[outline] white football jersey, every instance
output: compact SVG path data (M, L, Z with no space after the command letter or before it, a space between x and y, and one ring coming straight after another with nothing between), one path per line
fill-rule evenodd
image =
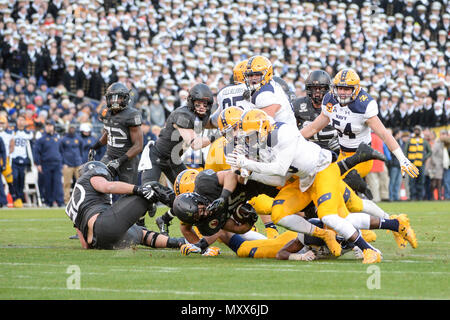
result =
M13 137L15 144L14 151L13 151L10 156L12 160L13 159L17 157L28 158L27 149L27 142L31 140L33 137L33 133L26 130L17 130L13 132Z
M296 121L292 106L287 95L283 89L280 84L279 84L273 80L271 80L252 95L251 100L252 103L256 108L261 109L269 106L275 104L280 104L281 106L280 110L278 110L273 118L277 122L283 122L290 125L296 126Z
M13 133L9 130L2 130L4 131L0 131L0 136L3 140L5 147L7 156L9 156L9 150L11 139L13 139Z
M300 179L300 189L305 192L314 181L316 173L328 167L332 160L332 156L330 151L321 148L316 144L305 139L299 132L296 126L291 126L284 123L277 122L274 127L267 140L267 147L260 152L264 163L257 163L251 162L246 169L260 173L275 176L282 176L288 178L296 174ZM258 182L267 183L267 180ZM271 158L267 153L273 154ZM249 177L253 179L253 174ZM273 181L280 181L275 179Z
M211 117L211 121L213 125L217 127L217 120L221 112L228 107L233 106L241 108L245 112L255 107L251 102L244 99L243 95L247 88L246 84L238 84L236 85L230 85L223 88L218 92L217 97L217 105L218 105L217 109Z
M355 151L361 142L369 144L371 143L371 130L366 123L366 120L378 114L378 107L377 103L368 93L361 89L356 99L352 102L345 106L341 106L333 94L329 92L324 96L322 104L322 113L330 119L330 125L334 127L338 132L339 143L343 151L351 152Z

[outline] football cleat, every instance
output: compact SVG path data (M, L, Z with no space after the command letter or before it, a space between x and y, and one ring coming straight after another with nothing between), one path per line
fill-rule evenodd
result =
M368 264L377 263L381 262L382 259L381 254L380 252L373 249L367 249L363 250L363 264Z
M395 241L400 249L405 249L407 246L408 241L404 239L402 235L397 232L393 231L387 230L387 232L392 232ZM392 215L388 218L392 219L396 219L399 217L396 215ZM400 226L400 221L399 224Z
M13 204L14 208L23 208L23 203L21 198L17 198L19 199L14 200Z
M169 236L169 227L170 223L165 223L163 219L161 217L157 217L155 221L160 231L160 235L161 234L168 236Z
M363 143L361 143L358 147L355 153L355 156L358 156L360 162L363 162L371 160L377 160L386 161L386 159L385 155L378 151L372 148L367 144Z
M399 222L399 229L398 233L406 240L407 240L414 249L417 248L418 244L416 236L414 230L410 227L409 218L405 215L407 214L401 214L396 218Z
M312 235L321 239L324 241L332 254L337 257L341 255L342 249L341 245L336 241L336 234L334 231L330 230L322 229L318 227L316 227Z

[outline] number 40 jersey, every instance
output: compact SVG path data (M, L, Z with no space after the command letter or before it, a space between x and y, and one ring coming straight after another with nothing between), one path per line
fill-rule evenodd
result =
M333 94L329 91L324 97L322 103L322 113L330 119L330 124L337 130L339 138L339 143L343 152L355 152L361 142L369 144L371 143L371 130L366 123L368 119L378 114L378 106L376 101L365 91L361 89L356 99L345 106L341 106Z

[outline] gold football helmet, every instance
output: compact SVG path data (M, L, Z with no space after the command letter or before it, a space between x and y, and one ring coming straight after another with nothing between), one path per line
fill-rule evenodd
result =
M236 84L245 83L244 74L248 60L246 60L239 62L233 69L233 78L234 84Z
M218 128L221 133L223 136L227 135L230 131L237 127L239 121L243 113L243 111L240 107L230 106L222 111L219 116L218 119Z
M259 109L251 109L243 114L241 118L238 123L238 128L245 136L250 137L257 133L256 137L258 138L257 142L265 142L268 136L271 131L271 124L268 115L263 111Z
M189 192L193 192L195 187L195 180L199 172L197 170L193 169L186 169L184 170L178 174L174 183L174 189L175 193L177 196L181 194Z
M338 101L341 105L345 105L355 100L357 97L361 89L360 83L360 79L358 75L355 70L351 69L343 69L337 73L333 80L333 86L332 91ZM340 87L354 88L353 89L352 93L348 95L338 94L338 88Z
M254 91L260 89L264 85L268 83L273 77L273 68L272 64L269 59L263 56L257 55L259 56L254 56L248 59L245 72L244 71L244 76L245 82L250 90Z

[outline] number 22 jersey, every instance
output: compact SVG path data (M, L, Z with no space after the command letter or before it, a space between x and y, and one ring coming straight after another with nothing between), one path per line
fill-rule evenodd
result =
M367 92L361 89L355 100L345 106L341 106L334 95L330 91L325 95L322 102L322 113L330 119L330 125L334 127L338 133L341 150L347 152L354 152L362 141L370 145L371 139L371 128L365 123L368 119L378 114L378 106L376 100L371 97Z

